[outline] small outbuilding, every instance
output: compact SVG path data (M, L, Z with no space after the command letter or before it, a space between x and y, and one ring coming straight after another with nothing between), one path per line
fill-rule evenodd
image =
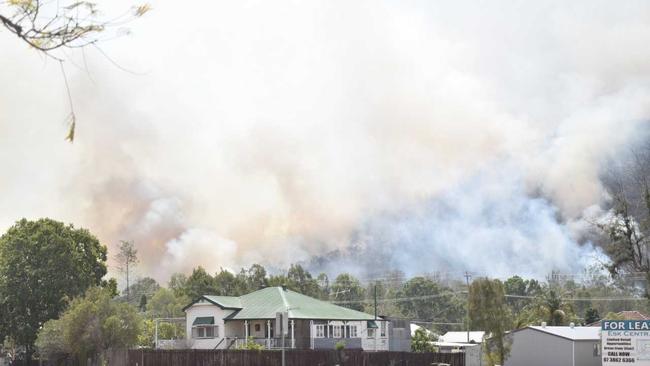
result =
M602 365L600 346L600 328L595 327L555 326L543 326L531 326L510 332L508 337L512 342L510 355L506 361L504 366L598 366Z

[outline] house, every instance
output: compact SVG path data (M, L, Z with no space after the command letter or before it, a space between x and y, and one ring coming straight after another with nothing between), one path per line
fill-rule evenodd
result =
M510 355L506 361L504 366L547 366L551 365L564 366L601 366L600 329L596 327L552 326L541 325L543 326L531 326L510 332L508 337L512 342Z
M186 314L187 347L195 349L224 349L243 346L248 338L269 349L281 347L281 334L275 330L276 313L288 312L289 328L285 341L284 348L307 349L333 349L336 343L343 341L346 347L374 351L390 350L390 330L397 327L391 327L391 321L365 313L346 308L300 294L282 287L269 287L238 297L205 295L196 300L183 309ZM410 333L403 331L409 339L408 346L410 350ZM404 323L404 327L409 327L409 323Z
M448 332L438 338L438 341L433 343L441 353L454 353L459 352L465 354L465 366L481 366L483 363L483 352L482 345L487 334L483 331L454 331L452 332Z

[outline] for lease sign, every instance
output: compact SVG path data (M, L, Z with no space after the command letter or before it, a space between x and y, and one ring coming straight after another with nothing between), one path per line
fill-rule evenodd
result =
M641 321L627 320L616 321L614 320L603 320L601 323L602 362L602 366L638 365L636 366L650 366L650 321L646 320Z

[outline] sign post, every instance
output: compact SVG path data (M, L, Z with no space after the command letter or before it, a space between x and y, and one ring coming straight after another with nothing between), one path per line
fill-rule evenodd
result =
M286 366L285 359L285 337L288 333L288 312L276 312L276 329L280 330L281 336L281 352L282 366Z
M650 320L601 320L601 336L602 366L620 366L624 365L645 366L650 366Z

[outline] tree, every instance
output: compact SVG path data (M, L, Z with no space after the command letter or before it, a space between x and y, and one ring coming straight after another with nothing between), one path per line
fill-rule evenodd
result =
M228 296L239 296L245 294L247 291L246 285L247 277L245 270L243 270L237 276L221 267L220 272L216 273L213 282L214 289L212 293L217 295Z
M185 286L185 295L193 299L197 299L203 295L214 294L218 294L214 278L207 273L203 267L199 266L193 270L191 275L187 279Z
M320 288L318 284L317 280L313 279L311 274L300 265L298 264L292 264L287 272L288 286L295 291L308 296L315 297L319 297L320 293Z
M185 289L187 280L187 276L182 273L173 273L168 284L168 288L173 291L175 296L181 296L185 295Z
M130 286L129 279L130 273L138 262L137 254L137 250L132 242L128 241L120 241L119 252L115 257L115 259L118 264L118 270L125 276L126 280L126 298L127 302L130 301Z
M84 1L64 1L52 3L36 0L10 0L0 4L0 23L8 30L33 48L51 56L50 51L63 47L70 48L78 48L94 44L100 41L99 35L109 27L123 23L133 17L140 17L151 9L147 4L136 7L126 16L111 20L103 20L99 18L101 13L94 2Z
M106 273L106 248L89 231L49 219L30 221L24 219L19 221L0 237L0 319L4 329L3 333L25 348L27 358L31 357L34 342L38 331L47 320L57 318L65 308L69 299L81 295L90 287L102 284L102 278Z
M411 318L426 321L434 321L439 319L443 319L449 322L454 322L462 319L463 310L462 305L455 297L451 289L440 285L436 282L430 279L421 276L412 278L404 284L397 297L402 299L398 303L398 307L401 309L402 313Z
M436 348L433 344L436 340L434 336L419 326L415 331L415 333L411 340L411 351L419 353L430 352L437 352Z
M145 294L142 294L140 299L139 308L140 311L143 312L146 310L147 304L147 298Z
M505 293L509 295L526 296L527 294L527 281L516 275L509 278L504 282L504 287ZM527 299L523 298L508 298L507 301L511 308L514 313L519 313L523 307L528 303Z
M506 333L511 327L511 316L505 300L504 285L498 280L491 280L483 277L472 282L469 291L468 307L470 326L473 329L479 329L484 331L491 336L484 344L486 351L486 355L491 365L503 365L509 355L510 349L510 345L506 338Z
M523 309L517 321L517 326L519 327L531 324L539 324L543 322L552 326L558 326L567 325L571 322L575 322L578 320L575 314L573 307L570 303L564 301L559 293L556 289L545 288L532 302Z
M165 288L161 288L155 293L154 293L147 305L147 310L150 316L154 318L167 318L180 317L184 316L182 309L192 301L184 295L180 296L176 296L173 291Z
M350 308L355 310L362 311L363 309L363 301L365 297L365 290L361 285L358 279L347 273L342 273L337 276L331 287L332 295L332 301L339 302L341 306Z
M598 310L593 308L588 308L585 313L585 325L588 325L596 322L600 320L600 316Z
M143 296L149 299L160 287L160 286L155 279L149 277L145 277L138 280L134 283L129 286L128 292L126 288L123 292L123 295L117 300L128 302L135 306L139 306ZM129 300L127 300L126 293L130 294Z
M65 53L54 55L55 51L62 48L74 49L89 46L95 47L102 55L106 56L97 44L103 39L99 36L109 28L114 27L123 31L123 25L134 19L142 16L151 9L149 5L134 6L130 12L126 12L121 16L110 19L101 19L101 13L95 3L90 1L64 0L53 1L31 0L9 0L0 2L0 25L37 51L60 62L63 76L66 80L65 86L68 90L68 101L70 105L69 127L66 139L73 142L75 134L76 118L63 64ZM115 34L106 36L106 39L114 38L120 34Z
M317 276L316 280L318 283L320 291L319 299L323 300L327 300L329 297L330 289L330 285L329 278L327 274L323 272L322 272Z
M127 348L135 345L142 328L141 319L138 315L137 310L132 305L112 300L109 291L99 288L90 288L85 296L73 300L67 310L61 315L60 319L47 321L39 335L37 343L40 351L48 355L64 353L75 356L82 362L89 358L106 362L106 351L113 348Z
M267 272L263 266L259 264L254 264L247 270L247 292L255 291L268 286Z
M596 226L605 237L606 241L604 247L605 252L609 257L611 262L607 267L611 274L615 276L628 272L641 272L649 282L650 280L650 144L646 144L640 150L632 151L628 160L612 168L603 180L611 198L611 208L607 219L596 222ZM645 296L650 299L650 294L646 288Z

